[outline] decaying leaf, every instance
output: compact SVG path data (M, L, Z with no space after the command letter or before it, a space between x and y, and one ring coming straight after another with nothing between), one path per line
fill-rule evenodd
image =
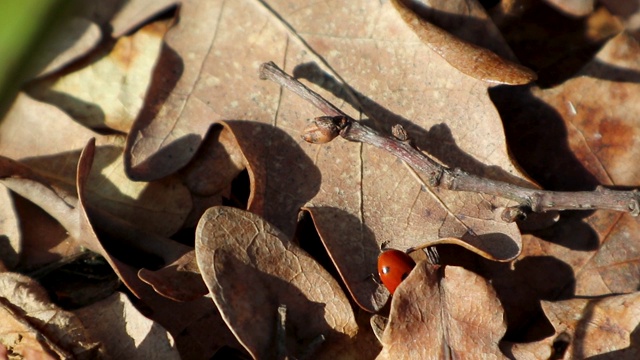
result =
M567 343L555 343L554 341L555 335L536 342L524 343L515 343L505 342L500 345L503 352L513 358L520 360L527 360L550 359L554 358L558 352L563 353L566 348L563 346ZM554 345L559 345L558 350L554 349ZM565 339L560 339L561 341Z
M390 318L381 340L384 347L377 359L438 359L445 358L468 359L486 358L495 359L506 359L499 349L498 344L506 330L502 307L493 289L488 281L462 268L450 266L440 267L431 265L422 260L397 289L392 299Z
M0 125L0 154L11 159L20 160L41 175L70 192L75 192L76 163L82 149L90 138L97 138L98 149L89 182L87 195L93 205L137 225L147 231L162 235L174 234L182 225L191 209L190 194L177 178L172 177L151 183L134 182L127 178L124 172L121 155L124 138L119 135L103 136L78 124L66 114L53 106L36 101L24 94L20 94Z
M75 310L74 314L87 326L87 332L97 339L101 339L104 352L108 358L117 359L147 359L151 358L158 359L180 359L172 337L166 330L140 313L129 300L125 294L116 293L108 298L84 308Z
M546 315L555 329L554 335L539 342L524 344L509 345L510 351L517 359L539 359L542 355L560 359L578 359L597 358L601 356L612 359L637 359L640 353L637 342L637 334L640 323L640 308L637 304L640 300L640 294L635 293L591 299L574 299L556 302L543 302L542 306Z
M95 224L113 239L124 241L130 246L154 255L164 260L168 267L161 277L155 277L157 286L163 281L178 283L177 276L182 282L181 287L170 293L173 298L188 299L201 296L207 292L198 273L177 265L184 263L189 264L193 259L182 257L193 252L191 248L149 232L138 222L135 227L123 220L112 216L97 204L88 199L88 187L92 182L90 175L96 152L95 143L90 142L81 154L78 164L76 175L77 194L62 188L33 172L28 168L7 159L3 164L3 182L10 188L42 207L61 223L78 243L104 256L119 274L125 283L131 287L134 293L140 292L134 288L139 285L135 280L130 268L111 255L100 242L86 212L92 213ZM159 221L156 215L153 221ZM114 250L114 245L107 246Z
M151 312L148 317L160 324L173 335L182 359L199 358L210 358L223 347L233 348L242 352L243 348L222 318L220 313L209 297L201 297L195 300L186 302L176 302L158 294L153 291L145 293L142 297L146 306Z
M516 94L523 102L503 107L502 101L513 99L502 92L496 98L504 116L510 119L507 128L513 141L513 149L520 163L546 188L562 190L575 190L592 189L598 184L609 186L630 186L640 183L640 169L633 163L640 152L640 143L637 138L640 87L637 82L630 80L640 72L640 48L634 39L623 33L609 41L591 62L584 67L580 76L548 90L534 89L532 95ZM565 280L578 295L595 296L616 292L629 292L638 289L640 271L639 254L636 246L640 229L636 219L625 214L597 211L587 217L583 214L568 215L554 228L524 241L527 246L522 256L551 255L567 263L575 275ZM547 141L540 142L539 138L546 135ZM540 239L553 239L548 242Z
M569 15L548 4L544 1L532 0L504 0L492 12L492 17L502 31L513 51L523 64L536 70L538 77L537 84L542 87L549 87L557 85L575 76L582 66L593 58L595 54L606 41L621 32L624 28L618 17L612 15L606 8L601 6L586 16L577 17Z
M256 358L273 357L274 349L283 348L287 356L299 356L308 350L304 347L324 338L324 342L314 356L325 357L349 350L344 348L357 331L355 319L348 300L335 280L310 257L287 239L286 235L254 214L234 208L215 207L208 210L203 216L196 231L196 253L198 264L215 303L231 330L250 353ZM279 307L286 307L285 333L276 332Z
M26 358L65 358L94 359L103 356L100 344L94 341L79 319L69 312L63 310L51 303L45 290L35 281L23 275L5 272L0 274L0 343L15 356L22 356Z
M84 217L87 221L81 223L93 234L92 226L96 225L103 229L102 233L124 242L132 249L140 250L149 255L161 258L167 266L155 272L144 269L138 270L138 277L153 287L160 294L179 301L190 301L201 297L207 292L195 263L194 254L192 248L166 238L145 231L116 217L111 216L94 207L91 212L93 221L89 221L88 210L89 204L85 195L95 151L95 143L91 140L83 151L78 163L77 182L78 194ZM121 276L126 284L137 294L141 291L139 281L130 277L130 267L125 267L98 245L99 253L111 260L115 271L122 267L126 274ZM98 238L93 236L95 242Z
M638 154L640 142L636 141L638 124L638 82L634 80L640 71L639 50L637 42L624 33L611 39L581 71L579 76L553 88L528 90L496 89L492 96L505 120L505 125L514 155L531 176L545 188L557 190L590 190L601 184L608 186L640 184L640 176L635 158L626 154ZM596 211L583 213L563 213L558 223L552 227L523 236L523 252L515 262L512 271L503 266L483 265L500 295L508 316L510 332L517 333L532 326L532 322L544 317L538 300L554 301L570 299L575 296L599 296L637 291L640 281L640 256L638 249L640 226L636 218L623 214L606 211Z
M72 194L49 183L42 177L37 175L27 167L10 159L4 158L0 158L0 177L4 185L16 193L22 195L26 198L39 205L59 222L75 237L80 235L78 222L80 221L76 217L75 207L77 204L77 198Z
M120 0L100 2L73 1L74 14L87 19L99 25L105 33L115 39L125 36L139 28L144 26L164 12L168 12L179 4L179 0L162 0L158 1L148 0L133 0L129 1Z
M570 344L567 350L567 358L585 358L606 353L611 356L613 351L619 351L631 346L631 334L635 332L640 322L640 293L631 293L633 294L613 296L600 299L575 299L558 302L543 302L542 307L558 334L569 333ZM640 350L635 343L626 354L618 353L626 358L635 358L640 354Z
M93 53L87 61L89 65L60 77L54 77L35 83L28 88L29 94L41 101L55 105L71 116L75 121L93 129L112 129L127 133L143 105L144 98L150 81L152 70L161 49L161 40L168 27L168 21L152 23L138 30L135 34L118 39L112 48L104 49Z
M86 199L85 190L85 184L88 177L95 150L95 144L92 140L84 150L78 163L77 172L78 177L76 181L78 185L77 192L70 192L51 183L45 178L38 175L29 168L12 160L0 157L0 182L11 190L35 203L57 220L67 231L77 243L105 257L114 270L134 293L139 292L141 283L137 279L135 272L132 268L113 257L107 252L99 240L88 218L85 208Z
M142 272L147 275L147 283L154 284L159 293L169 293L169 297L184 300L192 300L200 297L206 293L200 275L195 268L193 250L186 246L161 237L155 236L141 232L141 236L129 239L128 246L147 251L148 254L160 257L168 264L165 270L157 273L149 272ZM78 201L81 214L80 227L83 232L89 248L104 256L120 277L133 293L141 296L144 286L132 273L133 269L118 260L105 250L96 235L86 209L88 205L86 197L86 187L95 153L95 144L92 139L83 150L78 162L77 181ZM166 288L165 283L177 284L179 279L183 281L184 289ZM123 229L128 227L126 223L111 222L122 235ZM102 214L103 219L108 217ZM152 240L147 243L143 240Z
M640 45L624 32L609 41L589 64L581 70L579 76L551 89L536 92L535 96L552 108L563 121L568 135L568 145L591 174L597 178L601 184L607 185L614 184L619 186L635 185L640 177L640 169L627 165L640 154L640 144L636 134L639 121L636 115L639 108L640 86L629 77L640 72L640 62L637 57L640 52Z

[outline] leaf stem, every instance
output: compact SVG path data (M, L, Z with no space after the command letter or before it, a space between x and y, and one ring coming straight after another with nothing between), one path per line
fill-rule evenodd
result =
M566 192L542 190L522 187L509 183L476 176L458 168L449 168L438 163L414 146L402 128L396 125L393 130L394 136L383 135L350 117L319 95L277 67L273 62L262 64L259 77L273 81L293 92L312 104L328 116L315 118L316 128L322 129L333 128L337 129L336 134L350 141L366 143L391 153L425 176L428 186L450 190L473 192L497 196L515 201L519 204L502 212L502 219L509 222L518 219L530 212L544 212L554 210L586 210L603 209L627 212L634 216L640 215L640 196L637 190L627 191L615 190L599 187L594 191ZM309 139L317 138L306 133L302 138Z

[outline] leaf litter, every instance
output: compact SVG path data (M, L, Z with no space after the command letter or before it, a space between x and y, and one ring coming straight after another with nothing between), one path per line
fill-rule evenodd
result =
M57 65L53 73L25 88L38 102L21 93L0 126L3 184L41 207L70 233L66 239L54 222L46 220L60 244L80 244L105 256L154 319L171 332L183 357L210 357L225 346L260 357L312 349L317 356L374 357L380 348L371 344L371 330L355 318L354 306L379 312L388 295L371 277L382 245L403 249L423 244L462 243L464 248L441 244L440 269L425 263L408 277L391 301L391 317L383 334L381 356L410 357L414 350L501 357L549 353L559 343L567 344L562 356L591 355L615 352L633 359L634 343L628 341L638 321L628 316L623 335L557 326L565 305L573 301L578 315L588 321L579 306L596 309L603 320L625 317L604 306L610 300L571 300L575 296L630 295L610 296L611 303L634 296L639 278L634 253L636 218L597 209L590 214L563 214L554 226L521 236L516 225L497 222L494 211L513 204L501 199L430 189L393 156L357 143L337 141L319 147L301 142L300 133L318 112L296 96L258 78L257 68L272 59L347 113L386 134L395 123L403 126L416 145L444 164L479 175L532 187L578 190L589 189L596 184L634 186L639 183L634 165L633 125L637 43L624 32L608 41L590 63L555 87L490 88L494 82L525 84L536 76L521 64L509 47L513 42L493 10L491 19L477 3L467 7L451 2L422 2L410 9L408 26L394 8L409 1L339 4L280 1L188 1L182 2L160 48L157 41L167 23L145 20L177 3L165 2L151 6L135 1L125 7L89 12L93 21L122 42L150 33L156 38L128 51L132 59L144 57L147 64L95 77L83 75L119 56L117 46L102 59ZM330 259L329 274L293 243L300 209L308 213ZM95 91L111 77L140 82L122 94L133 107ZM216 206L234 200L236 180L245 170L250 180L246 211ZM22 225L35 213L16 200L20 227L7 222L12 241L30 233ZM304 259L300 276L328 287L299 286L286 269L296 263L284 259ZM300 313L295 297L312 306L319 328ZM195 230L196 248L176 242L178 232ZM82 100L63 105L42 95L48 92ZM553 1L555 7L572 10L590 3ZM503 1L500 8L517 18L517 1ZM31 261L1 258L7 268L23 267ZM28 250L48 252L54 246L34 241ZM502 234L505 246L487 242L486 234ZM511 70L482 67L484 56ZM207 220L212 213L231 218L226 224ZM73 77L89 88L61 85ZM149 62L159 49L158 59L149 78ZM203 277L215 302L203 296ZM225 302L229 299L248 310L241 313ZM14 253L34 254L11 243ZM561 129L549 139L538 132ZM456 298L469 295L482 297L481 302ZM211 230L224 225L237 229L229 232ZM547 320L555 332L542 334ZM221 334L216 342L210 338L212 328ZM479 276L455 266L462 262ZM617 345L598 349L614 337ZM418 344L407 341L412 337L426 339ZM94 112L83 115L83 103ZM94 137L98 146L84 145ZM526 95L505 107L518 94ZM534 341L526 345L511 340ZM339 311L327 305L339 303Z

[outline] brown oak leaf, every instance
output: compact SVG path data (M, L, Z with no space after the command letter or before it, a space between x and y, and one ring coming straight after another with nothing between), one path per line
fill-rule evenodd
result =
M213 207L206 211L196 229L196 253L198 264L215 303L231 330L254 358L273 357L275 349L282 348L286 349L283 355L298 357L307 351L304 346L311 344L319 338L324 338L324 342L313 356L323 358L346 351L354 351L353 347L347 348L357 329L354 315L348 300L335 280L308 255L288 240L283 233L254 214L234 208L224 207ZM278 310L282 307L287 309L282 332L277 332Z
M285 70L319 85L313 88L356 118L366 118L385 132L397 123L403 125L418 145L446 164L478 174L531 186L512 164L506 151L500 118L487 96L487 85L460 72L419 41L389 3L351 2L339 12L325 3L290 1L248 1L231 2L184 0L179 21L165 36L165 48L156 67L146 105L129 134L125 154L127 173L135 179L156 179L182 168L194 155L213 122L225 122L242 150L253 188L247 209L260 215L291 236L296 226L296 213L302 207L311 214L320 235L356 301L364 308L374 312L385 302L386 294L365 278L375 270L375 262L382 242L401 249L445 238L469 239L469 243L496 259L509 260L520 252L520 236L516 225L496 220L495 211L512 203L499 199L466 193L437 192L438 201L403 164L389 155L363 145L338 141L319 147L303 143L299 138L308 118L320 115L304 101L270 83L258 80L256 73L261 62L274 59L286 65ZM237 46L240 41L249 41L248 46ZM449 100L459 98L453 107Z
M460 267L446 266L441 267L431 265L426 261L421 261L405 280L397 289L392 299L389 322L382 336L383 349L377 359L435 359L442 358L475 359L479 358L506 359L499 349L498 344L506 330L502 307L490 283L486 280Z

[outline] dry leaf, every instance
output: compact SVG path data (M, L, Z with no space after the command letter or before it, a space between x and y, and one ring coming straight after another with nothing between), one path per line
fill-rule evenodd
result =
M200 80L203 59L209 51L216 31L210 31L217 26L211 22L218 18L222 5L221 1L185 1L179 14L180 21L165 35L165 47L155 71L149 93L142 111L128 137L125 155L125 164L129 177L139 180L158 179L174 172L185 165L193 156L211 123L218 118L214 109L197 99L197 95L192 93L196 82ZM191 33L196 34L191 41L185 41L174 34L180 34L182 29L187 29ZM181 58L180 53L189 54Z
M42 69L37 77L43 77L61 69L85 55L96 47L100 41L102 37L100 29L96 24L86 19L79 17L73 17L60 24L39 50L39 56L37 57L36 68ZM44 60L48 63L40 64Z
M202 297L196 300L187 302L175 302L152 291L141 296L145 304L152 311L147 316L160 324L172 334L182 358L187 359L197 358L210 359L220 349L224 346L239 350L243 349L222 318L219 311L209 297Z
M636 334L640 320L640 314L638 304L640 297L639 293L624 294L594 299L575 299L557 302L543 302L542 306L547 316L556 330L554 335L539 342L524 344L509 345L511 353L518 359L540 359L539 355L554 354L554 359L593 359L597 358L616 359L637 359L640 354L636 341Z
M524 65L536 70L538 77L537 84L542 87L554 86L574 76L586 62L590 61L603 44L610 38L621 32L624 28L619 19L608 12L606 8L600 7L586 16L577 18L573 16L569 16L548 5L544 1L530 0L501 1L500 9L492 12L492 17L497 23L513 50Z
M640 87L637 83L628 81L629 77L640 71L640 45L624 33L612 39L580 73L584 75L568 81L558 87L546 90L535 90L528 99L520 94L514 94L525 100L521 108L504 111L504 116L510 119L508 125L515 155L526 153L527 157L519 156L518 161L547 188L580 190L593 188L596 184L629 186L640 183L640 169L632 165L640 152L640 143L637 138ZM575 293L579 295L601 295L613 292L628 292L637 289L640 270L637 248L639 225L636 219L625 214L597 211L583 220L584 213L566 217L553 229L539 235L556 243L541 242L538 238L527 241L526 255L551 254L568 263L576 274ZM534 116L538 125L523 129L522 124L530 124ZM537 141L544 134L549 134L544 142Z
M338 93L338 97L320 90L321 94L351 113L360 108L384 130L397 123L402 124L420 147L430 152L447 165L490 177L526 184L508 158L502 133L502 124L486 94L486 85L461 73L416 39L412 31L402 23L390 3L351 2L349 6L285 1L261 2L202 2L194 0L184 2L180 12L180 22L167 33L166 44L178 54L164 53L156 68L149 101L129 135L125 157L128 174L136 179L152 179L164 176L184 166L194 154L212 122L225 120L243 152L252 182L249 210L261 215L291 236L295 230L296 211L303 206L312 214L319 233L356 300L365 309L375 311L386 301L385 294L365 278L375 271L375 262L381 243L386 242L392 247L405 248L446 237L469 238L472 232L481 236L470 241L495 258L505 260L516 256L520 249L519 232L515 225L496 221L494 209L509 206L509 202L473 194L438 192L448 209L442 207L399 161L379 150L338 140L321 147L300 143L299 134L306 126L306 118L320 115L305 102L267 82L259 81L256 74L259 64L270 59L286 59L286 70ZM336 83L335 79L347 81L352 90ZM483 236L497 238L499 242L482 240ZM251 46L237 46L248 38ZM450 98L459 99L454 106Z
M166 266L156 272L142 269L138 273L140 279L153 286L157 292L167 297L181 301L189 301L202 297L207 291L196 265L192 248L186 246L171 240L146 232L119 219L103 213L97 209L92 210L94 223L90 223L86 213L87 202L85 192L95 152L95 143L91 141L83 151L78 163L77 182L78 194L83 213L81 214L86 221L81 223L92 236L91 248L106 257L114 269L135 294L141 295L142 290L137 279L131 278L130 268L123 265L103 249L94 233L92 228L93 224L101 226L111 239L118 239L125 242L131 249L140 250L151 256L155 256L163 259Z
M297 357L306 351L305 347L320 337L324 337L324 342L314 357L328 358L329 354L342 354L349 351L346 346L357 331L355 319L348 300L335 280L310 257L289 241L283 233L254 214L233 208L215 207L208 210L203 216L196 231L196 253L198 264L215 303L232 331L255 358L272 357L279 346L286 346L286 355ZM286 335L276 333L278 309L282 306L286 307Z
M19 226L17 211L13 205L13 201L9 190L0 188L0 203L4 204L0 209L0 272L7 271L14 268L17 264L19 260L19 256L22 251L22 237Z
M29 358L66 358L93 359L102 357L100 343L95 343L78 318L71 313L61 309L50 302L45 290L35 281L23 275L5 272L0 274L0 341L12 354Z
M85 184L88 177L95 150L95 141L91 140L83 151L78 162L77 171L77 193L72 193L49 182L44 178L36 174L27 167L9 159L0 157L0 182L13 191L38 205L60 223L77 243L103 256L122 280L135 294L143 291L139 286L145 286L138 281L134 269L113 257L108 253L100 242L88 218L85 208L86 199L85 190Z
M166 11L171 8L177 6L180 2L176 0L133 0L129 1L120 2L121 7L117 8L117 13L111 17L109 16L113 37L117 38L127 33L161 13ZM98 4L103 6L105 4Z
M552 107L565 122L569 136L569 147L573 149L588 171L598 178L602 184L635 185L640 177L640 169L628 166L629 161L633 161L640 153L640 147L634 133L638 124L637 115L640 86L628 77L640 71L640 62L636 56L640 53L640 47L636 41L624 33L610 40L590 63L581 71L580 76L566 82L558 87L536 93L544 103Z
M624 24L626 30L638 40L640 37L640 1L636 0L630 1L602 0L599 2L608 8L607 9L617 16L620 17Z
M594 0L545 0L546 2L560 10L570 15L577 16L582 16L587 15L594 10Z
M527 343L516 343L504 342L500 345L503 352L512 358L520 360L554 359L554 355L557 358L556 352L554 348L554 340L555 336L552 336L539 341ZM564 351L563 347L559 347L559 351Z
M199 297L206 293L200 276L193 263L193 251L188 247L160 237L152 238L152 242L141 242L141 240L149 240L149 235L143 233L134 240L127 242L130 247L148 251L148 255L153 255L163 258L166 263L170 263L167 270L154 279L149 281L157 285L161 281L171 281L176 282L176 278L184 281L185 290L168 289L176 293L173 297L188 300ZM133 293L141 297L144 292L144 286L132 273L133 269L115 258L105 250L95 233L86 211L87 204L86 193L87 183L96 148L94 139L85 146L78 162L77 181L78 201L81 219L79 224L84 236L83 240L87 242L87 247L104 256L114 270ZM119 223L117 230L121 230L129 224ZM154 274L148 273L149 278Z
M223 205L224 201L228 199L233 198L231 184L227 184L228 186L219 193L207 196L199 196L195 194L192 195L192 210L185 221L184 228L194 228L202 215L208 208L215 206Z
M143 316L133 305L125 294L116 293L108 298L84 308L75 310L74 314L81 319L83 323L87 325L87 330L93 338L99 339L108 357L114 359L180 359L179 355L171 335L156 323Z
M155 291L164 296L177 301L190 301L195 300L207 294L208 290L204 283L201 275L196 263L195 252L191 250L173 262L156 271L152 271L145 269L141 269L138 273L139 278L153 287Z
M624 33L609 41L591 62L584 67L579 76L556 87L544 90L540 89L497 89L491 95L503 115L513 154L530 175L546 188L557 190L590 190L601 184L610 186L640 184L640 173L633 157L626 154L638 154L639 148L635 133L638 126L638 83L634 79L640 70L638 43ZM598 296L636 291L640 283L640 266L638 249L640 226L637 219L626 214L604 211L576 213L564 213L557 224L548 229L524 236L522 253L515 263L513 271L504 266L486 264L482 266L487 277L491 278L506 310L511 336L539 339L544 328L538 321L545 318L538 300L554 301L570 299L574 296Z
M209 300L201 297L197 300L186 303L178 303L166 299L152 291L136 277L133 269L112 257L100 248L102 254L109 261L113 268L130 290L154 310L153 318L175 334L199 327L220 335L219 339L202 345L202 338L207 337L207 333L200 335L190 335L185 342L196 346L203 351L199 354L204 356L211 355L224 344L235 344L227 334L229 330L223 326L218 316L210 316L215 309L205 304L212 304ZM167 266L165 270L159 271L151 282L157 287L159 282L174 281L176 277L181 277L189 282L182 284L187 288L183 290L172 288L168 289L174 297L180 297L183 301L194 297L192 293L200 291L202 280L197 271L190 264L192 253L187 252L187 247L164 239L133 231L133 235L137 235L138 240L147 240L142 244L129 240L129 246L137 245L154 256L164 257L165 262L169 263L172 259L176 259L174 263ZM78 164L78 176L77 183L80 206L87 202L83 195L85 184L87 180L94 151L94 145L91 141L84 150ZM85 208L81 207L82 227L97 240L88 221ZM121 231L128 225L115 222L115 229ZM185 266L186 261L186 269L173 269L174 264ZM184 343L181 352L190 353L193 349L184 349ZM146 274L155 275L152 271Z
M536 74L530 69L501 57L488 49L472 44L461 39L423 18L418 13L418 5L407 0L392 0L391 2L397 10L402 18L412 29L421 40L453 66L465 74L490 83L518 85L529 83L537 78ZM431 16L437 18L436 14Z
M54 107L34 100L21 93L0 125L0 155L14 159L22 159L24 163L68 191L74 193L76 172L75 165L81 150L89 139L93 137L97 138L98 149L89 184L88 195L92 205L137 225L147 231L162 235L171 235L181 227L191 209L190 194L177 178L172 177L151 183L134 182L127 178L123 171L121 154L124 138L118 135L102 136L77 124L66 114Z
M390 318L382 337L383 349L377 359L434 359L445 358L468 359L507 359L499 350L498 344L506 329L502 308L496 295L488 281L462 268L449 266L443 267L429 265L427 261L421 261L405 280L397 289L392 299Z
M318 355L369 358L379 345L362 342L362 321L356 322L342 290L316 263L288 242L299 224L298 210L307 211L354 300L368 311L378 310L387 296L371 278L382 242L397 248L436 243L443 262L458 262L488 276L489 281L453 266L407 279L396 295L382 356L442 350L446 356L504 358L497 345L505 331L502 306L509 320L508 340L542 339L544 317L539 300L554 300L544 305L559 334L528 344L502 343L506 355L527 358L550 358L561 353L558 345L570 344L568 357L636 358L635 306L611 308L610 299L557 301L579 295L600 295L637 290L640 271L637 241L638 221L630 216L603 211L564 215L555 226L527 235L523 254L512 264L498 264L478 258L454 243L491 259L508 260L519 254L522 245L518 228L495 217L509 202L473 194L430 190L396 159L381 151L339 139L320 147L299 141L307 119L321 114L290 93L256 77L258 65L272 59L353 116L387 134L394 124L401 124L416 143L444 164L484 176L530 186L509 159L502 127L508 128L513 151L533 177L551 189L589 189L598 184L636 186L640 181L636 161L638 45L625 34L612 39L580 73L553 88L514 88L489 90L502 112L502 120L487 95L488 85L471 77L505 81L493 68L476 68L483 55L507 66L507 78L525 82L528 75L504 60L516 61L509 48L477 2L411 1L428 39L420 43L389 2L354 2L185 0L177 12L176 26L168 33L151 80L147 74L159 45L156 25L144 26L141 22L176 2L116 1L85 6L96 11L87 17L117 37L142 25L143 29L120 40L108 57L59 80L56 89L83 101L71 104L89 107L88 114L70 106L64 110L74 116L125 120L109 126L128 133L131 119L139 117L127 140L126 159L121 160L124 136L95 134L55 108L20 95L0 129L0 180L56 217L74 237L18 195L13 196L20 227L9 209L10 228L25 240L21 266L30 267L76 249L78 243L103 254L138 297L150 316L172 333L182 358L210 357L223 346L241 348L227 324L253 354L280 355L298 355L314 347L319 334L329 334ZM585 44L593 49L621 28L602 6L581 20L551 12L538 27L537 39L550 47L532 46L527 37L519 39L531 50L528 64L542 64L546 72ZM179 229L182 239L208 206L228 201L232 182L245 169L252 186L247 208L256 215L219 207L209 211L242 213L217 224L205 215L201 224L220 230L220 240L198 235L210 242L242 238L244 242L217 244L214 250L199 250L199 258L209 254L205 278L219 290L213 295L223 315L204 294L207 290L193 260L193 249L167 238ZM290 298L309 293L319 296L303 303L317 311L318 326ZM503 0L498 7L514 9L501 22L538 1ZM124 64L132 65L127 75L81 76ZM111 249L134 255L131 263L150 262L150 270L123 264ZM168 333L148 322L145 329L158 329L162 349L175 356ZM117 78L136 86L130 96L104 81ZM587 41L577 43L550 30L572 28ZM77 93L61 85L72 81L92 85ZM128 181L122 169L126 162L128 173L141 180L164 178L150 183ZM286 275L299 258L306 269L296 276ZM193 301L178 304L159 295L140 278L170 298ZM51 248L47 258L34 258L33 253ZM141 353L151 353L146 339L138 346ZM632 27L634 11L628 10L625 26ZM420 329L441 326L427 336ZM553 1L566 7L579 1ZM150 88L141 114L142 94ZM310 278L313 285L291 285ZM144 58L146 70L133 65ZM99 146L84 144L94 136ZM0 358L8 352L6 346L0 346ZM497 289L502 308L488 281ZM288 335L275 331L278 322ZM511 41L520 36L508 30ZM35 346L32 354L46 354ZM580 318L576 326L566 319ZM548 54L554 46L564 50Z
M222 123L222 126L216 126L211 128L193 160L181 172L185 183L192 193L201 196L209 196L224 192L230 185L230 184L247 165L247 161L244 157L235 137L228 125Z
M508 60L517 63L517 59L508 45L505 41L503 35L489 16L483 5L479 1L455 2L444 0L420 0L418 1L413 1L413 7L423 19L425 19L455 36L465 41L487 49ZM405 4L409 5L409 1L404 1Z
M180 1L174 0L163 0L159 1L147 0L117 0L98 2L88 2L80 0L73 3L74 13L78 16L86 18L97 24L109 35L113 38L118 38L124 36L149 23L152 19L178 5Z
M93 53L87 61L89 65L63 76L43 80L29 86L28 93L41 101L55 105L66 112L76 121L91 129L113 129L127 133L143 105L144 98L150 81L152 70L161 49L161 41L168 27L168 21L152 23L138 30L135 34L118 39L113 46Z
M65 258L72 258L85 251L81 245L74 239L69 234L61 224L39 207L32 202L14 194L13 201L18 213L18 219L29 219L29 221L21 221L20 232L22 236L22 248L20 266L21 271L32 271Z

